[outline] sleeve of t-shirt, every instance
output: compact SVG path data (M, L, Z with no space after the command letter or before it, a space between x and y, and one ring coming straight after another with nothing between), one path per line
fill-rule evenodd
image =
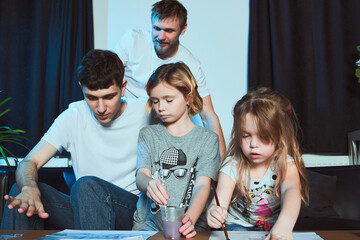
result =
M192 71L194 71L193 74L197 82L199 95L203 98L209 95L210 95L210 93L206 84L205 75L202 69L199 63L198 66Z
M149 136L148 132L146 128L144 128L140 130L140 131L138 139L137 152L137 158L136 171L141 168L145 168L151 170L151 153L150 149L148 136Z
M207 136L209 136L206 140L206 144L204 144L201 152L199 161L197 167L198 173L197 171L197 176L207 176L214 180L215 182L217 179L217 175L219 168L220 161L219 146L218 136L215 134L210 134Z
M41 140L44 140L53 146L60 152L65 149L66 150L70 149L71 137L72 127L75 121L74 117L71 110L67 109L57 117L46 133L44 135Z
M133 43L133 30L129 30L122 36L118 42L115 47L115 52L119 57L123 63L123 64L126 68L127 63L129 58L128 59L129 52L132 47Z
M236 160L229 157L223 162L223 163L220 169L220 173L221 172L229 176L236 184L238 177L237 173L237 169L236 164L237 166L237 162Z

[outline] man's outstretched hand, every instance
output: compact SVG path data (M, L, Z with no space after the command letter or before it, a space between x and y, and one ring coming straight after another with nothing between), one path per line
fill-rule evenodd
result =
M38 188L29 187L25 186L26 187L23 187L21 192L15 197L14 197L7 195L4 196L4 199L9 202L8 208L11 209L18 208L18 212L21 214L26 212L26 216L30 217L34 214L40 215L38 216L43 219L48 218L49 214L45 212L44 207L41 201L40 196L40 192Z

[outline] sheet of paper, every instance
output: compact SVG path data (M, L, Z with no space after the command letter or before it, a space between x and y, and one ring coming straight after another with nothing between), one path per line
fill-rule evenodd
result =
M232 240L240 239L245 240L262 240L266 237L267 233L268 232L256 231L228 231L229 239ZM323 239L314 232L293 232L294 240L321 240ZM212 231L210 238L210 240L226 240L225 235L223 231Z
M150 237L157 233L157 231L115 231L93 230L72 230L68 229L63 231L46 236L38 239L50 239L57 240L64 239L62 240L89 239L98 239L96 240L103 239L109 240L112 239L135 240L145 240Z
M14 238L23 237L23 234L0 234L0 239L9 239Z

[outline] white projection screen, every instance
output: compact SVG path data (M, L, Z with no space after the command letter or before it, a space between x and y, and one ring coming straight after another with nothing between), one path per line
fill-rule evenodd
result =
M179 0L187 8L188 14L188 27L185 34L180 37L180 42L192 52L194 56L200 60L210 92L215 111L219 116L226 142L229 143L232 126L232 109L236 101L240 99L247 91L247 66L248 44L249 14L249 0L227 0L223 1L215 0ZM151 30L150 11L154 0L93 0L95 43L95 48L114 50L116 44L121 36L129 29L146 29Z

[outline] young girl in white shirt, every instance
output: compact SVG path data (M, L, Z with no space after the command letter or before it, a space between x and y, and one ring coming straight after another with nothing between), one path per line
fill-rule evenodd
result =
M224 221L228 230L250 230L271 231L265 239L292 239L292 231L298 217L302 201L307 203L308 195L308 183L305 173L305 167L299 149L299 145L296 138L298 127L297 118L289 100L279 93L266 88L261 88L256 91L247 94L237 102L233 110L234 122L229 148L227 152L227 158L222 162L216 191L219 199L220 207L216 205L215 198L209 206L207 212L207 222L211 228L220 228Z

